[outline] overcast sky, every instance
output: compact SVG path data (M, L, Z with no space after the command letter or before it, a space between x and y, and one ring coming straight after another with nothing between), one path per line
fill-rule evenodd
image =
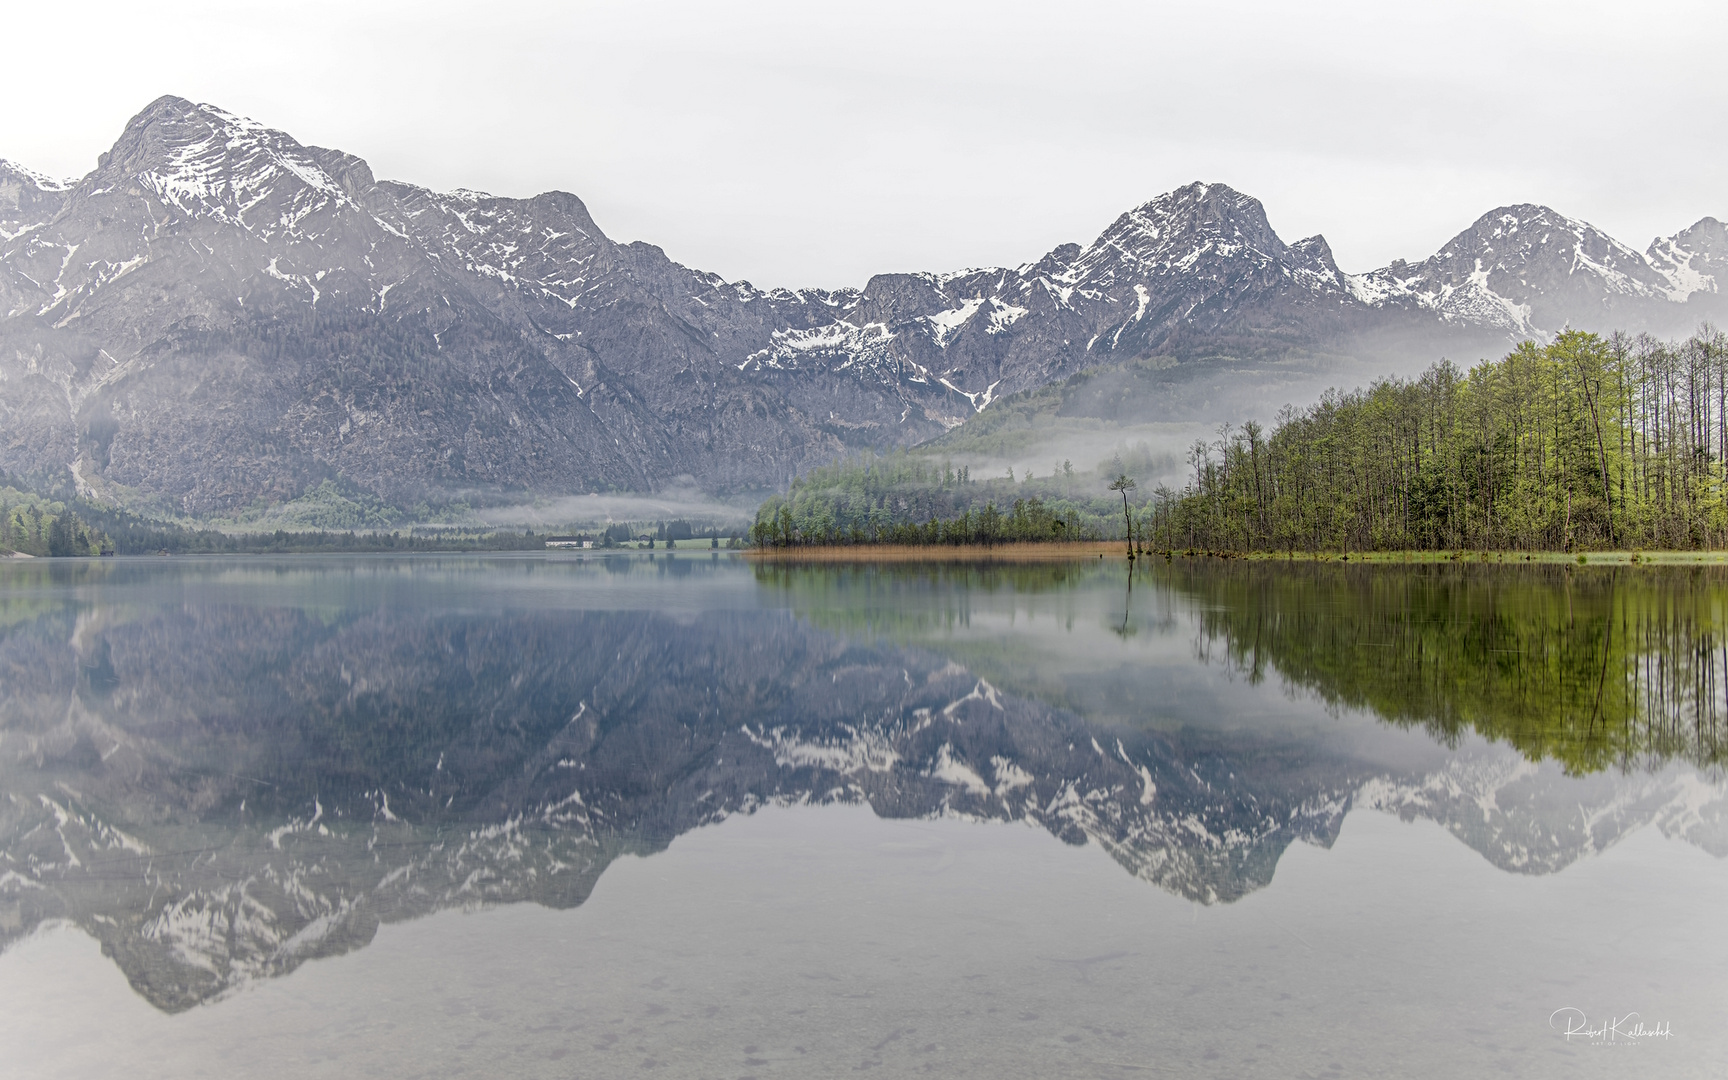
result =
M554 188L576 192L611 237L654 241L683 263L764 285L860 285L873 272L1021 263L1065 241L1088 242L1122 211L1194 178L1227 183L1260 198L1286 241L1323 232L1347 271L1427 255L1486 210L1509 202L1540 202L1594 223L1639 248L1706 215L1728 217L1727 5L1716 3L1290 3L866 2L302 3L39 4L8 12L0 156L53 175L81 176L143 105L164 92L209 102L368 160L379 177L523 196Z

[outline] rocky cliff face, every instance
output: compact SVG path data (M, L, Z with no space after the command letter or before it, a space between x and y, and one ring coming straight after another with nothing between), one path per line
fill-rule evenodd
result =
M684 474L713 491L775 487L791 473L852 450L912 444L954 426L1003 395L1097 366L1159 354L1202 366L1209 355L1275 361L1293 350L1435 356L1449 344L1495 342L1576 326L1673 329L1715 312L1728 240L1712 218L1637 253L1584 224L1531 205L1494 210L1429 260L1353 276L1339 270L1323 237L1284 243L1256 200L1219 184L1192 184L1125 213L1088 246L1065 245L1020 268L875 276L860 290L765 290L680 266L654 246L610 241L574 194L509 199L377 181L360 158L313 146L215 107L165 96L138 115L90 175L66 185L0 161L0 469L48 482L71 473L80 488L201 514L293 495L332 476L399 502L476 488L569 492L652 489Z
M0 254L0 468L36 477L71 468L81 485L157 496L191 513L293 494L331 475L397 500L477 487L570 491L645 490L685 473L714 489L764 486L855 445L896 445L943 430L892 383L860 386L848 375L787 380L746 376L733 361L769 331L829 316L832 297L737 288L674 265L653 247L611 243L573 195L508 200L377 183L358 158L313 147L215 108L165 97L137 117L94 172L62 193L17 170L6 173L7 238ZM707 294L724 297L715 314L704 314Z

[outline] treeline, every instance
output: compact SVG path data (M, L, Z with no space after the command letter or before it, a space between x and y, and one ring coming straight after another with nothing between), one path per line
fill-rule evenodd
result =
M532 532L442 530L427 534L343 531L276 531L268 533L226 533L211 529L195 529L146 520L130 513L79 501L70 503L48 500L9 488L0 492L0 554L14 551L38 557L171 554L258 554L544 550L546 537Z
M649 549L658 544L670 549L676 548L680 542L693 543L700 547L724 547L729 549L741 546L744 541L744 532L735 526L724 528L714 523L696 524L686 519L617 522L601 527L553 538L559 540L578 540L591 542L595 548L639 547L645 544Z
M8 488L0 492L0 554L18 552L39 557L113 554L116 549L110 537L69 510L64 503L50 501Z
M1045 477L974 478L969 469L899 451L891 456L869 456L816 469L794 480L785 496L771 496L760 508L748 535L753 545L769 547L878 544L952 545L1108 539L1124 534L1121 506L1093 473L1079 473L1066 461ZM1124 467L1119 455L1110 467Z
M149 519L131 512L69 496L57 499L21 488L15 478L0 474L0 557L16 552L38 557L117 555L271 554L502 551L545 550L551 534L461 526L412 527L402 530L326 528L228 532ZM604 548L651 538L661 543L724 541L729 548L743 541L739 530L675 519L610 525L580 536Z
M1503 358L1464 371L1444 361L1414 379L1387 379L1349 393L1331 392L1305 411L1286 407L1269 434L1252 422L1192 447L1187 461L1193 476L1179 492L1160 487L1141 519L1147 543L1155 547L1242 550L1343 550L1715 548L1728 544L1728 338L1708 326L1683 343L1565 331L1547 347L1525 342Z
M276 531L269 533L226 534L216 531L149 527L114 535L114 553L124 555L378 553L545 550L547 537L532 532L438 533L420 535L397 532Z

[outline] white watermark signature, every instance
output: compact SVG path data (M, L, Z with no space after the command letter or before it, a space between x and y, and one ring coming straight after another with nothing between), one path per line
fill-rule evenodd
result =
M1566 1007L1554 1011L1549 1018L1550 1027L1561 1033L1567 1042L1582 1042L1596 1046L1634 1045L1651 1040L1667 1041L1674 1038L1670 1021L1646 1024L1636 1012L1621 1016L1612 1016L1605 1022L1592 1023L1581 1009Z

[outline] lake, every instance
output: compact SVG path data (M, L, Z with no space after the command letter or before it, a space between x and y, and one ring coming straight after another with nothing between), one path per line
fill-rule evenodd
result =
M1708 567L1382 566L1204 560L1009 563L765 564L707 550L609 555L18 560L0 568L0 1077L817 1077L865 1074L999 1077L1718 1076L1728 1047L1728 571Z

